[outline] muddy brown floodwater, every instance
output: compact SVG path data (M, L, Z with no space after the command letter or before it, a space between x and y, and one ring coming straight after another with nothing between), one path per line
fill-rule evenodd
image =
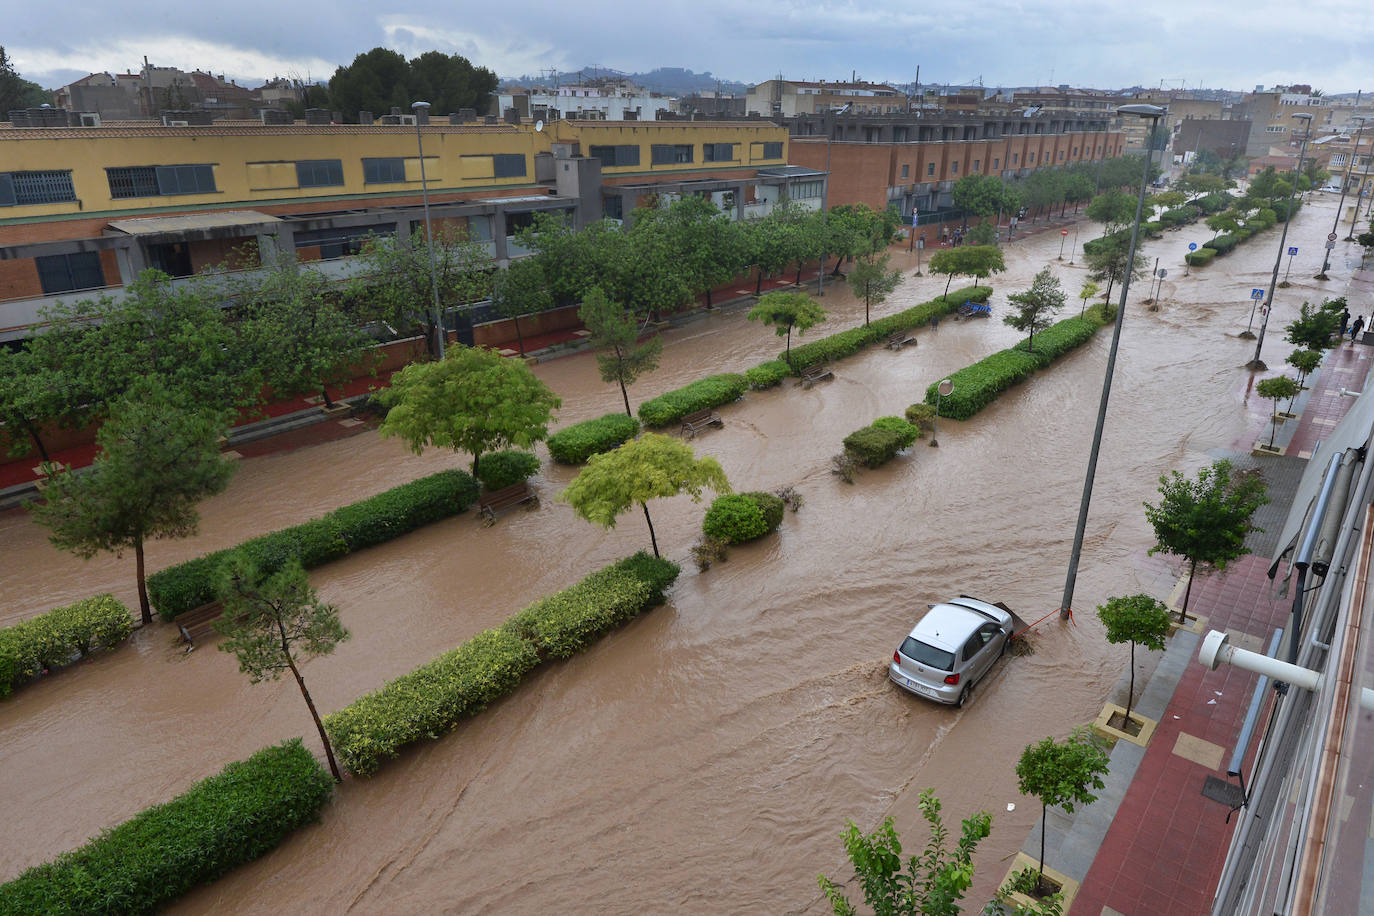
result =
M512 695L442 740L411 748L371 779L347 781L322 817L261 860L183 898L173 912L820 912L815 875L848 876L839 835L847 818L869 831L891 813L914 849L925 841L916 803L921 788L934 787L952 824L981 807L995 812L993 834L978 851L975 896L989 894L1036 818L1036 805L1016 793L1013 764L1024 745L1092 718L1123 669L1127 650L1105 644L1091 610L1112 594L1169 591L1168 567L1144 554L1151 541L1141 508L1165 471L1200 467L1213 451L1250 445L1268 406L1247 392L1249 289L1267 282L1278 238L1269 231L1216 265L1184 278L1180 257L1208 231L1194 226L1144 248L1170 269L1159 312L1144 309L1145 280L1138 283L1128 312L1076 598L1077 626L1048 621L1034 633L1035 654L1003 663L963 712L927 704L888 685L884 669L894 647L928 602L963 592L1005 602L1031 620L1058 606L1110 335L1106 333L966 423L941 423L938 450L919 442L904 456L846 486L828 471L843 435L882 414L900 414L930 383L1018 338L1002 321L1006 298L1048 262L1064 280L1072 304L1085 270L1056 261L1057 231L1015 242L996 286L993 321L945 321L898 354L879 347L838 363L834 382L755 393L720 410L726 425L695 438L696 451L719 459L737 490L797 486L807 503L774 534L702 574L689 561L704 508L683 497L651 506L661 545L685 568L667 603L568 662L548 666ZM205 647L185 655L165 625L137 634L129 646L28 687L0 706L1 880L54 856L267 744L298 734L320 753L300 696L288 681L250 687L231 657ZM553 498L574 473L545 461L538 508L484 529L470 513L314 571L311 580L340 611L354 639L304 669L321 711L333 710L603 564L649 544L645 525L631 513L610 533L586 524ZM317 515L333 507L467 459L437 450L416 458L396 443L371 434L244 463L228 492L206 503L198 537L152 545L152 569ZM55 551L23 512L0 515L0 611L6 623L103 590L134 602L131 559L83 561ZM710 371L739 370L778 353L781 341L733 307L667 333L662 368L632 390L639 401ZM560 425L617 409L619 392L601 383L586 354L543 363L535 369L564 399ZM1279 296L1265 355L1277 366L1290 348L1278 339L1304 297L1319 298L1300 263L1301 282ZM1333 203L1319 199L1298 216L1289 242L1317 255ZM813 333L831 333L862 321L863 304L834 289L823 300L833 316ZM940 294L943 279L909 277L879 316Z

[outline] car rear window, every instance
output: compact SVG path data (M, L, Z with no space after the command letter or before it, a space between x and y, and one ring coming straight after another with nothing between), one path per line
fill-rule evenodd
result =
M937 648L908 636L900 647L901 654L921 664L948 671L953 669L954 654Z

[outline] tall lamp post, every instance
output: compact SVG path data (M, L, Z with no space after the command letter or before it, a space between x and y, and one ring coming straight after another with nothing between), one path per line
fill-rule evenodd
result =
M1347 156L1345 173L1342 179L1342 188L1331 232L1332 236L1336 234L1339 223L1341 210L1346 199L1350 172L1353 165L1354 150L1348 158ZM1327 280L1327 270L1330 265L1330 253L1333 248L1329 246L1324 249L1324 261L1320 272L1313 279ZM1357 133L1353 149L1358 150L1359 140L1363 130L1364 118L1358 118L1362 123Z
M1313 115L1306 113L1295 113L1292 117L1305 122L1304 135L1301 143L1298 164L1293 175L1291 191L1274 267L1264 303L1263 316L1254 356L1245 366L1253 371L1262 371L1268 368L1260 356L1281 262L1286 249L1286 235L1294 213L1294 205L1298 181L1301 176L1306 145L1310 134L1310 123Z
M1350 228L1346 241L1354 241L1354 231L1358 217L1359 211L1360 198L1358 194L1353 210ZM1371 165L1374 161L1374 150L1370 155L1366 155L1366 165L1360 181L1359 190L1363 191L1367 183ZM1359 152L1359 139L1368 118L1362 117L1356 117L1351 119L1360 121L1361 125L1351 155L1351 165Z
M1113 335L1106 367L1096 424L1086 472L1071 555L1059 611L1061 619L1069 619L1096 468L1102 438L1129 287L1136 254L1139 230L1149 176L1152 157L1146 156L1120 295L1119 305L1115 318ZM1118 114L1151 118L1151 133L1167 109L1142 103L1117 107Z
M416 131L424 214L430 273L431 277L433 320L435 328L435 351L439 360L445 359L446 350L446 332L444 327L438 289L436 265L426 179L422 137L420 123L431 107L428 101L415 101L411 106L416 115Z

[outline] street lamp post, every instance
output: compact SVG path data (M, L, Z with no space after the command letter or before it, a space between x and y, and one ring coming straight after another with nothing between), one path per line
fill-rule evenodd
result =
M1354 150L1347 158L1345 173L1342 178L1342 188L1331 232L1332 236L1336 234L1339 223L1341 210L1347 195L1348 183L1350 172L1353 165ZM1324 261L1320 272L1314 279L1327 280L1327 271L1330 265L1330 252L1334 249L1329 246L1324 249ZM1361 122L1354 144L1354 149L1358 150L1359 140L1363 130L1363 118L1358 118Z
M1069 619L1079 562L1111 388L1114 366L1118 350L1130 282L1136 254L1139 230L1150 170L1150 157L1146 157L1121 289L1118 309L1115 318L1113 335L1108 357L1094 434L1086 472L1071 555L1059 611L1061 619ZM1152 119L1151 130L1155 127L1166 108L1145 104L1132 104L1118 107L1117 112Z
M1360 199L1357 193L1357 199L1353 208L1350 229L1346 241L1354 241L1354 231L1358 217ZM1360 181L1360 189L1363 191L1368 181L1371 163L1374 163L1374 150L1371 150L1371 154L1366 156L1366 165ZM1360 134L1358 133L1351 155L1351 164L1359 151ZM1361 121L1360 133L1361 134L1367 120L1364 116L1351 119Z
M446 351L446 335L440 303L437 279L437 270L434 252L433 235L427 189L422 137L420 123L423 115L427 115L431 105L426 101L415 101L411 106L416 116L416 130L427 246L431 279L433 319L435 327L435 351L439 360L444 359Z
M1253 359L1245 366L1253 371L1262 371L1268 368L1260 357L1277 281L1278 273L1282 258L1286 249L1286 235L1294 214L1294 204L1298 181L1301 175L1307 142L1310 135L1312 115L1307 113L1297 113L1291 116L1305 122L1304 136L1301 143L1298 163L1294 173L1286 215L1270 283L1266 295L1261 326Z
M938 383L937 388L937 402L934 420L932 426L932 436L929 447L938 447L938 420L942 398L952 393L954 389L953 382L947 378Z

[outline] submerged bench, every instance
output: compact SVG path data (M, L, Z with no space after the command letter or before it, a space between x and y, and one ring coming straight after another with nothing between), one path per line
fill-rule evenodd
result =
M907 331L898 331L889 337L886 343L887 348L895 350L900 349L908 344L917 345L917 339Z
M537 504L538 498L524 480L501 489L482 495L479 499L479 517L485 518L487 525L493 524L499 515L523 503Z
M689 434L694 438L695 432L699 429L711 426L723 427L723 420L714 410L707 408L687 414L681 420L681 431L684 435Z
M814 364L803 369L800 379L800 384L807 388L819 381L827 379L833 379L833 372L829 367L823 364Z
M175 616L173 621L178 628L182 637L188 645L187 652L196 646L196 640L205 638L214 632L213 625L223 614L223 605L216 601Z

